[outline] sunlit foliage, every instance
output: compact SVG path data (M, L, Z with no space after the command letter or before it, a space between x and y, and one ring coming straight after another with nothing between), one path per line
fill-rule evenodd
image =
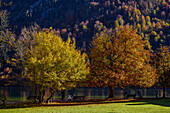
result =
M103 32L96 34L96 36L93 40L92 44L92 48L90 50L91 68L90 73L91 71L91 76L89 76L89 80L90 80L92 86L97 86L106 87L108 86L112 88L117 86L124 87L131 85L135 86L144 87L150 87L155 84L157 77L156 71L150 64L150 57L151 53L147 50L144 49L145 45L140 35L137 34L137 30L133 30L132 26L128 27L128 25L126 28L121 26L115 31L111 33ZM110 97L114 95L109 95Z
M57 90L62 90L69 89L75 87L81 81L85 79L87 74L88 74L87 61L87 56L85 53L81 54L81 51L76 49L75 42L76 41L72 41L69 37L66 42L59 36L54 34L52 28L51 28L47 31L41 31L37 32L34 34L34 38L31 42L29 48L26 49L24 55L25 59L24 63L26 68L27 74L26 72L25 78L28 78L30 81L30 85L34 90L38 87L39 95L41 97L39 101L43 101L43 95L44 97L43 91L47 89L50 89L51 95ZM34 91L34 95L37 95Z

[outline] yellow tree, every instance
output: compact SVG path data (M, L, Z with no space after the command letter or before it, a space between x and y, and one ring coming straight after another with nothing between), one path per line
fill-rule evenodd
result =
M34 37L35 39L32 43L33 46L29 47L26 51L25 58L26 58L25 62L25 66L27 71L26 78L28 78L33 86L34 91L35 91L37 87L39 91L39 102L43 102L44 93L46 89L50 89L51 94L47 99L46 101L48 101L56 90L62 90L69 89L75 87L81 81L85 79L87 74L88 74L87 61L87 56L85 53L81 54L81 51L76 49L75 42L76 41L71 41L70 37L65 43L60 36L54 34L52 28L48 31L44 32L42 31L35 33ZM36 92L33 93L36 97Z
M170 47L166 46L162 46L162 44L159 49L158 49L154 55L154 62L157 70L157 74L160 75L159 78L159 82L160 84L163 88L163 96L161 97L165 98L165 88L169 86L170 86L169 82L170 84L170 53L169 49Z
M133 30L132 26L128 27L124 27L120 26L117 30L111 33L103 32L99 34L97 34L92 43L92 47L90 50L90 56L89 56L91 60L90 71L91 73L89 77L89 80L92 86L98 86L105 87L109 86L109 97L114 97L113 92L114 87L118 86L123 87L131 85L135 86L148 87L152 86L155 82L157 77L157 74L155 74L155 69L149 64L150 60L150 53L149 51L144 49L145 45L145 43L142 39L140 35L136 34L137 30Z

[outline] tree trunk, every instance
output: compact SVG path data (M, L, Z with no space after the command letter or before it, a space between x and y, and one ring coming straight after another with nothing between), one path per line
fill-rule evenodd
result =
M33 103L36 104L37 103L36 99L37 101L37 96L36 92L37 90L36 85L37 84L33 83L34 84L33 89L33 93L34 97L32 98L34 98Z
M41 99L42 101L43 102L44 102L45 90L43 90Z
M36 78L36 74L37 73L33 72L34 73L33 77L34 75L33 84L33 93L34 97L32 98L34 98L33 103L36 104L37 102L37 91Z
M109 97L107 98L115 98L114 95L114 87L113 86L109 86Z
M45 90L43 89L41 90L40 88L39 93L39 97L38 95L39 103L45 102L44 101Z
M48 103L50 99L51 99L54 93L54 91L53 90L49 91L51 92L50 96L47 98L46 103Z
M165 98L165 86L163 86L163 94L162 98Z

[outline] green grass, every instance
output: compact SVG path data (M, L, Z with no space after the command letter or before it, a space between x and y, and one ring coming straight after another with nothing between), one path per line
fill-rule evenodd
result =
M8 97L7 100L9 102L15 102L22 101L20 102L24 101L27 101L26 96L25 98L15 97Z
M101 103L99 101L98 105L97 103L85 105L63 106L56 106L58 105L52 106L42 106L38 107L22 108L16 108L0 109L0 113L170 113L170 99L160 99L158 100L146 100L128 101L129 102L123 101L109 101Z

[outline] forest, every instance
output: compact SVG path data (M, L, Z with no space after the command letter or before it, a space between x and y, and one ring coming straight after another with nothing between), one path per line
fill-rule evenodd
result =
M0 86L30 86L32 89L35 97L39 96L38 100L40 103L44 101L49 101L56 90L68 90L75 87L109 87L109 97L114 98L113 89L116 87L121 87L125 88L130 86L141 87L151 87L160 84L164 89L170 86L170 34L170 0L11 0L0 0L0 19L1 23L0 28ZM45 90L50 89L51 94L50 97L44 100ZM166 97L164 93L162 97ZM36 103L36 98L33 99Z
M88 49L93 36L98 32L104 28L113 29L120 25L124 25L128 24L133 26L138 29L138 33L144 38L148 40L154 50L158 47L161 42L164 45L170 45L169 37L170 27L169 29L170 7L170 0L31 0L27 1L21 0L13 0L11 6L4 7L4 9L7 9L9 13L8 18L9 16L9 25L12 30L18 35L20 34L22 28L30 26L36 22L41 28L46 28L53 27L63 38L67 38L67 36L74 37L76 40L78 47L82 47L84 41L86 44ZM7 3L11 0L6 0Z

